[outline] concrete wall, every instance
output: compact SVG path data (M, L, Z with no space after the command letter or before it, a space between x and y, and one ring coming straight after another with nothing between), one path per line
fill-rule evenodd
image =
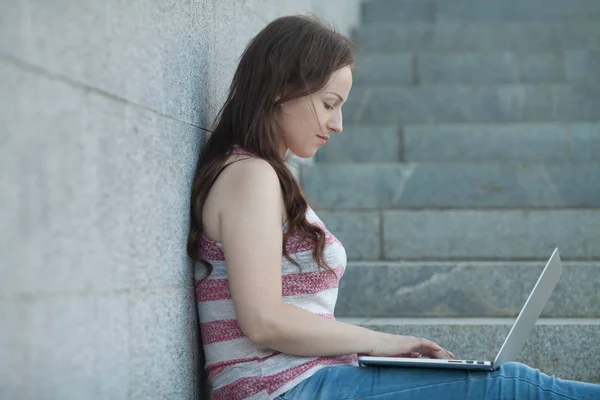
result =
M191 265L185 251L188 222L189 187L204 133L200 127L208 127L225 95L238 58L248 40L269 21L281 15L312 10L311 0L140 0L134 1L2 0L0 8L0 399L186 399L198 397L198 332ZM347 30L348 18L329 9L327 18Z
M334 25L337 30L345 35L350 36L352 33L352 29L359 24L361 13L361 4L366 2L369 0L335 0L331 1L321 0L312 0L313 12L320 16L324 20Z

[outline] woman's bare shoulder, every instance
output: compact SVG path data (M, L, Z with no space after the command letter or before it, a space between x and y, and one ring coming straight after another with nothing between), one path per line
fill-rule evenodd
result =
M204 233L210 238L221 243L220 225L224 216L230 217L236 215L238 210L245 209L248 201L256 206L254 211L258 214L280 208L283 222L284 218L284 211L283 200L277 174L274 168L266 161L260 158L244 156L232 156L225 162L227 166L219 176L210 191L203 210Z
M267 190L278 190L279 186L277 174L274 168L266 161L257 157L241 156L234 156L237 158L231 158L225 163L226 167L221 174L215 183L220 185L219 189L224 198L221 200L230 200L235 195L240 195L249 194L258 189Z

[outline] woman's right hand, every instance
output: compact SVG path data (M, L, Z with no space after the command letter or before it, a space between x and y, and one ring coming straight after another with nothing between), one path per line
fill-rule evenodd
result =
M456 357L453 353L446 350L437 344L429 340L413 336L409 336L397 335L380 332L376 332L376 341L372 351L367 355L382 357L417 357L421 355L429 358L442 359L450 359Z

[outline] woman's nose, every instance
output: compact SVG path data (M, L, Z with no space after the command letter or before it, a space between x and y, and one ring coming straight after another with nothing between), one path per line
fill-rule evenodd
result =
M341 118L339 118L339 120L334 119L329 122L328 127L329 130L334 133L342 133L343 127Z

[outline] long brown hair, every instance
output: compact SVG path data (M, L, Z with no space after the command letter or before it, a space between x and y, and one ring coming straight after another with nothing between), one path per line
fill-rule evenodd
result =
M314 16L295 15L278 18L270 23L250 41L242 55L230 87L228 96L216 119L209 137L200 155L191 191L191 220L187 246L188 255L194 260L202 262L207 268L206 279L212 272L213 266L200 257L201 236L203 228L202 208L219 171L226 161L230 150L236 145L266 161L274 168L280 181L288 222L288 229L283 238L282 254L300 269L298 263L291 259L286 249L286 242L295 233L300 233L303 240L310 240L313 244L313 258L319 267L334 272L327 264L324 256L325 238L324 230L306 221L307 201L298 183L280 153L280 138L275 120L278 106L288 101L315 93L324 87L332 73L346 66L355 66L355 47L352 42Z

